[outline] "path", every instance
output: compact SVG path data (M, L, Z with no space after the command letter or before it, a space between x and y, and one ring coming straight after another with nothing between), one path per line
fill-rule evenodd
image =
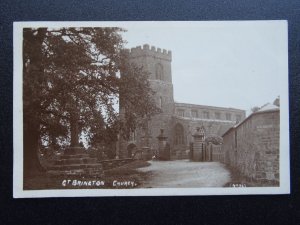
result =
M150 161L151 165L148 167L141 168L138 170L146 172L151 172L151 176L143 185L144 188L151 187L157 188L164 187L173 188L186 187L190 188L201 187L222 187L231 180L230 176L230 172L225 168L224 164L216 162L191 162L187 160L177 160L175 161Z

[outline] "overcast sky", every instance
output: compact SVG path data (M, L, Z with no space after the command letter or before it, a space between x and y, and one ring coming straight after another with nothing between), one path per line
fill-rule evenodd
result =
M196 22L181 23L155 22L143 24L132 23L127 26L123 26L127 31L123 36L127 43L126 47L130 48L147 43L151 45L172 51L172 71L175 101L180 102L215 106L239 108L247 111L254 106L261 106L268 102L272 102L280 93L280 87L279 76L287 76L286 65L287 67L287 52L286 25L284 21L262 21L260 22Z

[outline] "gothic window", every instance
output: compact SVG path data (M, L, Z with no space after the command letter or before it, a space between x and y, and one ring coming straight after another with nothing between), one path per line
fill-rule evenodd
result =
M209 119L209 112L205 111L204 113L203 111L203 115L204 119Z
M177 111L177 115L183 117L184 117L184 110L182 109L178 109Z
M230 113L226 113L226 120L231 120L231 114Z
M182 125L181 124L176 124L175 127L174 131L175 129L174 144L177 145L184 144L184 129Z
M196 110L191 110L192 118L198 118L198 111Z
M221 118L220 113L219 112L215 112L215 119L220 120Z
M157 65L156 63L156 79L159 80L164 80L163 77L163 66L162 65L158 63Z
M130 132L130 136L129 140L133 142L137 141L136 140L136 129L135 131L131 132L133 131Z

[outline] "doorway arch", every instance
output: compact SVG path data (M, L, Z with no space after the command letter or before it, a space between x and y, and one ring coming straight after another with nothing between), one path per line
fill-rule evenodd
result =
M128 158L132 158L133 155L137 147L135 144L132 143L128 145L127 148L127 156Z

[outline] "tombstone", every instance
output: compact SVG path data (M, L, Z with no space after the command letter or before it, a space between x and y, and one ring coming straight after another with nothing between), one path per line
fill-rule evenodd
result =
M161 131L160 135L157 138L159 142L158 147L159 145L158 150L158 159L163 160L167 159L166 158L165 152L166 150L167 142L167 138L164 134L164 130L163 129L159 130Z
M170 160L170 145L167 141L164 152L164 159L166 160Z
M189 159L192 160L193 160L193 143L191 142L189 146L190 149L189 154Z
M147 130L144 136L142 136L142 141L143 147L141 148L142 152L142 159L147 160L153 159L152 158L154 154L152 148L150 147L149 140L149 139L153 138L148 134L148 132Z
M197 127L197 131L192 135L194 139L193 150L193 155L192 160L195 161L205 161L205 148L204 144L205 132L203 125L201 128Z

